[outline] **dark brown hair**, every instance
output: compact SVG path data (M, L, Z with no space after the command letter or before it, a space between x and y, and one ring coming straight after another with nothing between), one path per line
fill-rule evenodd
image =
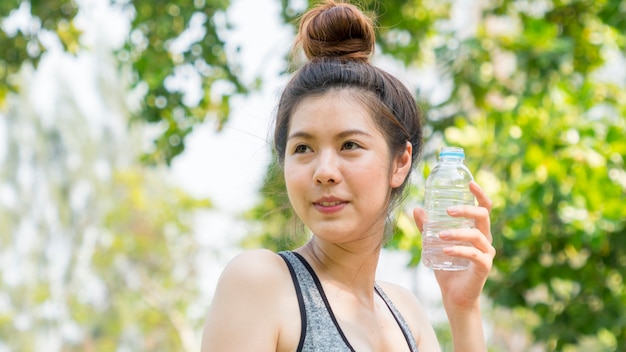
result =
M363 102L372 113L377 126L385 137L392 156L400 154L405 150L407 141L411 142L413 150L412 160L413 166L420 156L422 141L422 116L414 98L405 85L392 75L370 64L369 60L375 48L375 34L373 21L355 6L347 3L327 0L308 11L302 16L295 45L301 47L309 61L296 71L284 90L281 96L277 111L274 135L274 145L280 164L284 162L286 144L291 116L300 102L306 97L322 95L332 90L350 90L355 98ZM409 178L408 175L403 184L392 191L392 203L398 200Z

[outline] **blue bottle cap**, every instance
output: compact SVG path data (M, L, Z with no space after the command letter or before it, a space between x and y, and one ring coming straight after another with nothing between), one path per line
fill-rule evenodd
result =
M464 158L464 149L459 147L446 147L442 148L439 154L440 157L457 157Z

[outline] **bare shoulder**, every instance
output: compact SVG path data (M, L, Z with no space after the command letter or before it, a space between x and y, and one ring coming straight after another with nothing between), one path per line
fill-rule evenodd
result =
M413 292L397 284L386 282L377 282L399 311L409 327L414 336L421 351L440 351L436 336L431 322L422 304Z
M217 285L204 330L202 347L202 351L244 350L275 351L282 322L284 318L280 310L275 308L280 305L278 299L284 296L285 291L293 290L289 271L282 258L275 253L267 250L254 250L241 253L228 263L221 275ZM246 339L241 339L242 333L246 334Z
M282 279L280 273L281 272L288 274L284 261L278 254L269 250L261 249L242 252L227 264L220 278L220 282L226 280L245 281L247 285L252 284L262 284L269 280L278 280Z
M215 294L215 300L219 299L221 294L225 294L229 297L235 297L243 300L247 297L254 298L257 302L262 298L272 299L279 290L291 287L291 278L287 267L283 259L277 254L271 251L262 249L243 252L230 261L223 271L218 282Z

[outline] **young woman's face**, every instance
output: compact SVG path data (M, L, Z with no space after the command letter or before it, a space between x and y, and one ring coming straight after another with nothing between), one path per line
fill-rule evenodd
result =
M370 112L346 90L306 98L297 106L291 118L286 147L284 166L285 178L289 198L295 211L305 224L316 236L335 243L344 243L372 236L380 237L383 231L391 188L400 186L406 176L402 167L403 157L391 159L388 145L380 130L376 127ZM410 163L410 147L404 158Z

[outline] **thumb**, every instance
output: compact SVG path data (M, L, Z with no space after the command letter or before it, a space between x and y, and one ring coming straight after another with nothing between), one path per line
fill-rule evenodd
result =
M420 232L423 232L423 225L427 218L426 210L420 207L417 207L413 209L413 216L416 224Z

